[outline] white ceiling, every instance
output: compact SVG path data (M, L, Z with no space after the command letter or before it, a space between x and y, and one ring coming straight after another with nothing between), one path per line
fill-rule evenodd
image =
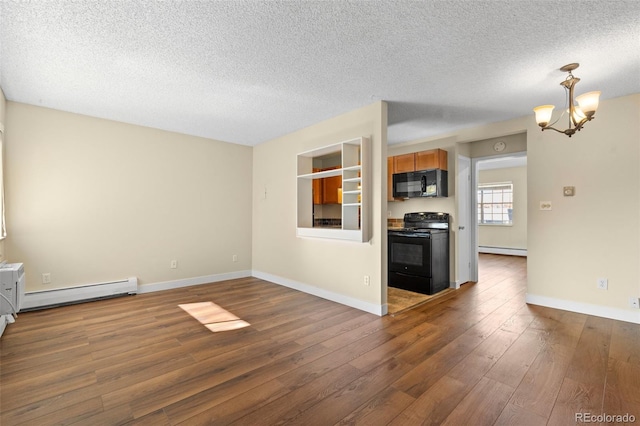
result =
M579 62L577 94L600 89L604 99L640 92L640 1L562 1L461 0L389 1L87 1L0 1L0 85L9 100L252 146L377 101L389 101L389 144L393 144L446 133L453 130L527 115L535 105L550 103L562 106L566 95L559 85L566 75L556 69L570 62Z

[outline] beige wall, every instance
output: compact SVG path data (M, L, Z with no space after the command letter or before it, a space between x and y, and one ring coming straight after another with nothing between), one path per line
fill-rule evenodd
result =
M386 194L386 103L380 102L359 109L254 147L253 252L253 270L276 277L281 281L288 280L379 307L386 301L386 264L386 220L384 214ZM372 174L373 184L371 241L364 243L348 242L319 238L296 238L296 193L297 154L314 149L352 139L361 136L370 136L372 147ZM363 285L364 275L370 275L370 286ZM267 195L264 199L265 187Z
M553 132L541 132L530 120L528 138L528 294L599 306L607 309L625 311L640 322L640 311L629 309L629 297L640 297L640 94L602 101L594 120L572 138ZM610 288L606 291L596 288L597 278L608 278ZM563 186L576 186L575 197L563 197ZM540 211L540 201L552 201L552 211Z
M7 102L6 171L6 197L9 234L6 243L10 261L24 262L27 276L27 291L31 291L107 281L135 276L141 285L251 269L251 218L252 148L105 120L17 103ZM53 281L48 285L42 285L41 273L50 273ZM178 261L178 269L169 269L172 258ZM232 254L238 254L238 262L232 262Z
M6 120L6 99L4 93L0 87L0 127L4 128ZM0 239L0 262L4 261L6 260L5 245L4 239Z
M386 104L377 103L254 147L244 147L8 102L7 106L6 175L9 236L5 242L9 261L25 261L29 290L40 289L40 273L51 272L55 283L45 288L137 276L146 283L252 268L260 271L372 304L385 304L386 262ZM640 297L640 94L602 101L596 119L571 138L551 132L541 132L531 116L455 132L390 150L389 155L438 147L449 150L449 171L455 171L454 154L474 155L472 147L461 144L526 133L528 198L527 203L528 297L538 303L579 310L587 306L613 318L621 312L640 323L640 314L629 307L629 297ZM373 137L373 238L366 244L295 237L296 157L298 153L363 135ZM451 197L441 200L417 200L389 204L389 211L439 210L455 213L455 180L449 179ZM562 197L562 186L576 186L576 197ZM609 278L609 290L596 289L596 278ZM539 211L539 201L552 201L552 211ZM170 271L168 262L178 258L181 268ZM371 275L371 286L363 286L363 275ZM230 255L238 253L240 262L231 265ZM231 186L229 176L236 178Z
M511 182L513 185L514 196L513 201L513 222L511 226L482 225L478 226L478 246L518 249L527 249L527 167L511 167L507 168L484 170L478 172L478 182L481 184L501 182Z

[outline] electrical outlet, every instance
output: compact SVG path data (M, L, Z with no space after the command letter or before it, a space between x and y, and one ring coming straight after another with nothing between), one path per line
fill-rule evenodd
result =
M238 257L235 253L232 257L232 261L235 262L239 261L238 260Z
M370 284L370 276L366 275L364 277L364 284L365 286L369 286Z
M45 284L50 284L51 282L51 274L49 273L42 273L42 283Z
M170 268L172 269L176 269L177 267L177 260L172 260L170 264Z
M606 290L608 289L608 279L606 278L598 278L597 282L597 286L599 289Z
M629 304L631 308L638 309L640 308L640 298L636 297L630 297L629 300Z

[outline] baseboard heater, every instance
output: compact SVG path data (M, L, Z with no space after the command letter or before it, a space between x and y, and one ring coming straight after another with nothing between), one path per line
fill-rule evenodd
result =
M71 287L40 291L26 292L22 305L21 311L37 310L84 302L135 294L138 290L137 277L131 277L125 280L100 283Z
M527 257L527 249L510 248L496 247L482 246L478 246L478 252L481 253L496 254L505 255L520 256Z

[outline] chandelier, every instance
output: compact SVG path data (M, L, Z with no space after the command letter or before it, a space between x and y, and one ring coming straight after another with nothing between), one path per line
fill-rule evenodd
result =
M550 129L566 135L570 137L584 126L585 123L593 119L599 103L600 91L589 92L579 96L575 99L579 105L574 105L574 87L581 80L573 75L572 71L579 67L579 63L571 63L560 68L560 71L569 73L566 79L559 84L564 87L567 92L567 100L568 108L567 112L569 117L569 127L564 130L559 130L553 127L562 117L564 113L554 122L550 124L554 105L544 105L534 108L536 120L542 131Z

